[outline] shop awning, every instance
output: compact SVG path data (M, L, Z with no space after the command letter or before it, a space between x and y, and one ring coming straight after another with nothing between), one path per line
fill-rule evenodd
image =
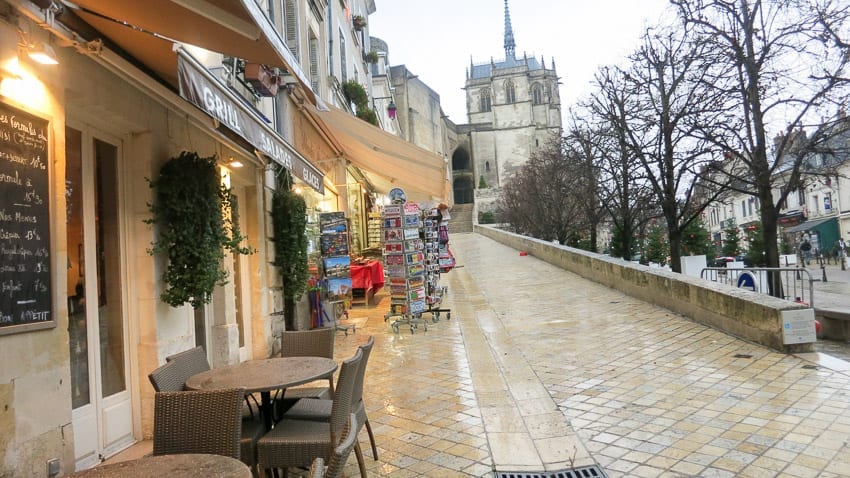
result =
M818 229L820 226L825 225L830 221L834 221L837 225L837 217L829 217L831 218L826 218L806 221L795 226L784 229L785 233L796 232L801 232L807 230Z
M445 201L447 196L447 167L443 158L436 154L414 145L401 138L386 132L336 107L328 106L328 110L320 110L307 104L308 113L325 129L325 133L334 141L346 159L367 174L369 181L382 193L387 193L390 189L398 187L404 189L409 198L422 201L428 200Z
M313 102L317 100L311 89L309 80L269 19L254 0L156 0L134 1L99 0L73 0L73 4L81 8L74 10L77 15L109 38L114 43L155 71L165 80L176 86L176 56L163 48L164 39L197 46L212 51L273 67L283 68L295 78Z

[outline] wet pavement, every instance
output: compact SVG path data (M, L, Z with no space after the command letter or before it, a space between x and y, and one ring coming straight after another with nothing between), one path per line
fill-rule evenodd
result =
M389 299L381 293L379 306L352 309L352 320L359 323L356 334L338 335L337 348L340 358L349 354L372 333L377 340L367 375L367 407L379 446L379 461L371 460L365 435L360 436L371 472L376 476L492 476L492 471L551 471L596 464L610 477L735 477L744 476L831 477L850 476L850 363L822 354L787 355L738 339L661 308L636 300L472 233L452 236L452 248L460 266L443 277L452 316L412 333L403 324L396 335L382 317ZM347 468L349 477L357 474L353 457Z
M403 323L396 334L384 317L390 303L386 291L376 295L377 305L354 307L349 314L357 332L336 335L335 358L346 359L372 334L377 339L368 366L364 397L378 446L378 459L374 461L366 433L359 434L369 476L404 477L493 476L493 471L541 472L597 465L610 477L850 477L850 363L824 353L786 355L733 337L656 306L632 298L474 234L454 234L451 245L459 266L442 277L441 284L449 287L443 306L452 309L451 318L420 325L415 334ZM360 476L353 454L346 467L346 476Z

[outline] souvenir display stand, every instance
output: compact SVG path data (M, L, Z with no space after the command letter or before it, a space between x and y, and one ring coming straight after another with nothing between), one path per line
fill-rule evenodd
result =
M320 240L322 259L322 279L324 296L318 305L322 322L341 330L347 335L349 330L355 331L355 325L344 325L339 322L342 316L348 317L347 309L352 299L352 282L350 270L349 241L347 223L343 212L331 212L319 214Z
M422 317L422 313L426 311L425 262L425 244L420 235L421 221L419 205L412 203L406 203L402 200L383 208L382 222L383 254L386 274L390 285L390 308L385 317L385 321L394 319L391 323L394 332L398 332L400 325L409 325L411 332L415 333L420 323L427 332L427 323Z
M441 216L436 207L422 212L422 227L424 239L425 265L425 274L426 312L431 314L432 322L439 321L441 313L446 313L447 320L451 320L451 309L439 308L447 288L439 286L439 282L441 270L440 259L440 244L439 235L441 224Z

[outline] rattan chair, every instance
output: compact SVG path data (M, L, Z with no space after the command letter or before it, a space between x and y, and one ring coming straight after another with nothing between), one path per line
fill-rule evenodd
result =
M315 459L310 469L309 478L338 478L342 477L342 472L351 452L354 448L356 441L356 434L357 420L355 414L352 413L346 426L343 432L343 437L341 442L335 449L333 454L328 461L328 465L325 469L323 457L319 457Z
M334 359L334 338L335 330L331 328L317 328L312 330L298 331L286 331L282 332L280 344L282 357L290 357L313 356ZM298 399L305 398L330 399L333 394L333 373L327 377L328 387L317 387L309 385L289 388L284 393L282 408L285 409L295 403Z
M182 391L186 380L183 376L179 367L172 363L167 362L150 373L148 377L153 387L156 392L165 392Z
M156 391L180 391L185 390L185 382L192 376L211 369L203 347L195 347L185 351L166 357L166 363L153 372L149 377ZM241 409L240 413L243 419L240 439L241 459L245 464L249 465L256 474L256 442L265 431L264 427L257 414L256 417L251 404L252 400L259 411L256 399L250 394L246 394L244 403L248 406ZM159 389L151 377L157 372L157 381L161 384Z
M370 354L374 344L374 336L370 336L367 342L360 346L363 356L357 376L353 393L353 399L352 411L356 414L358 426L357 432L359 433L359 427L366 426L369 437L374 459L378 461L378 454L375 440L366 411L363 396L363 390L365 379L365 374ZM304 399L299 401L284 414L284 419L310 420L327 421L331 415L332 401L321 399ZM362 452L358 442L355 448L359 461L362 461Z
M196 453L216 454L240 459L240 438L242 422L241 411L244 389L220 389L222 390L200 391L161 392L155 393L153 443L153 455Z
M334 395L332 415L329 421L282 420L270 431L257 442L257 456L260 467L267 469L283 469L283 477L287 477L287 467L309 467L315 458L329 459L333 453L336 446L340 443L344 428L352 411L352 395L357 374L362 358L362 351L358 349L353 356L342 363Z

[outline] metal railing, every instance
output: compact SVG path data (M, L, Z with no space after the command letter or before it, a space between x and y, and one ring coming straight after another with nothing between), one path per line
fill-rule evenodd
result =
M708 267L702 269L700 275L702 279L742 288L765 294L771 294L768 285L768 273L773 272L778 273L781 281L782 292L781 297L787 300L806 304L810 307L814 307L813 279L809 271L803 268L742 268Z

